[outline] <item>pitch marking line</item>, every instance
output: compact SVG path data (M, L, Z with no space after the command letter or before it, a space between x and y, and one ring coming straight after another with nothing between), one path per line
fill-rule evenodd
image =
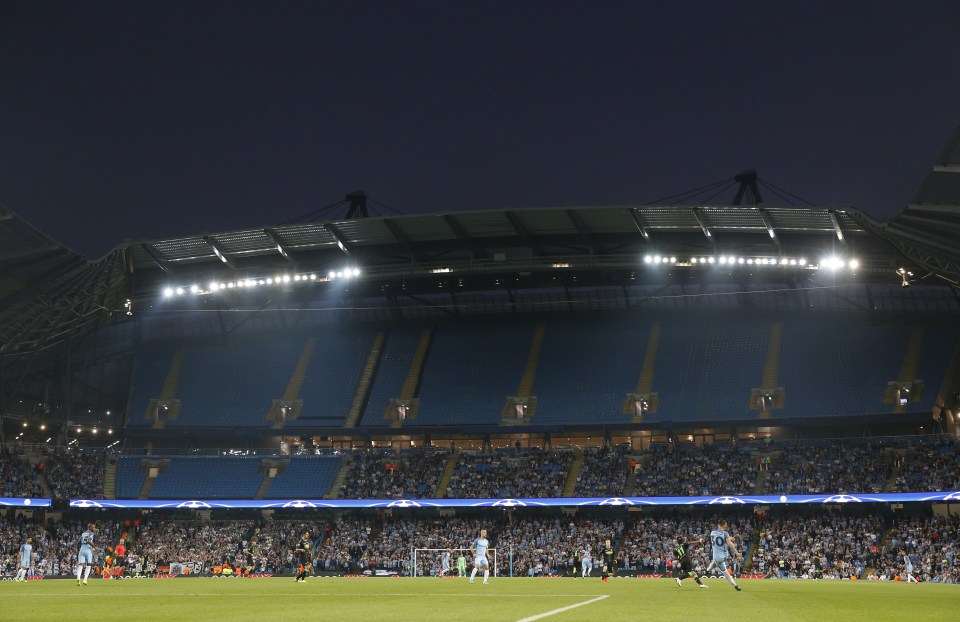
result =
M608 595L604 595L585 601L536 615L518 620L518 622L531 622L550 616L600 601L609 597Z

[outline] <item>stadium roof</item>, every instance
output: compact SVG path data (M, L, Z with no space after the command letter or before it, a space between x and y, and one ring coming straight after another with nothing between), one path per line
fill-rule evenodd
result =
M882 233L902 252L928 270L956 285L960 285L960 186L960 125L959 123L936 160L934 165L906 209L882 228Z
M96 326L110 319L103 311L119 308L125 289L125 274L119 263L123 256L115 252L97 262L91 262L62 246L8 210L0 208L0 317L0 355L43 349L60 341L70 335Z
M164 287L200 282L240 280L293 272L323 276L334 271L360 267L371 294L378 293L381 284L401 282L409 289L436 287L437 272L465 278L506 275L547 273L561 269L567 274L625 273L633 279L646 255L676 256L681 263L697 257L799 257L814 263L832 255L859 260L858 278L864 281L891 283L901 265L914 272L917 279L932 275L958 286L960 275L960 129L958 125L907 209L887 224L877 223L853 207L799 207L788 205L633 205L507 209L359 218L309 222L124 244L92 263L49 238L8 210L0 209L0 356L39 351L127 315L129 299L135 305L156 299ZM589 286L589 277L576 283ZM771 278L783 278L770 270Z

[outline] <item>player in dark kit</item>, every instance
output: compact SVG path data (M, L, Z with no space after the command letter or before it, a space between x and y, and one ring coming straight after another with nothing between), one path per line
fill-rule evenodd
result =
M679 587L682 587L682 580L692 576L701 589L706 589L709 587L702 583L699 577L693 569L689 553L689 548L703 543L701 539L681 543L674 549L675 559L674 566L676 575L675 579Z
M823 559L819 553L814 556L813 562L814 568L814 581L820 581L823 577Z
M617 571L616 566L615 553L611 545L611 541L609 539L605 541L605 545L601 553L602 557L602 570L601 581L607 583L610 575L616 576Z
M295 550L295 558L298 564L298 573L295 578L295 582L301 581L305 582L308 569L312 562L311 550L312 546L309 532L304 532L302 537Z

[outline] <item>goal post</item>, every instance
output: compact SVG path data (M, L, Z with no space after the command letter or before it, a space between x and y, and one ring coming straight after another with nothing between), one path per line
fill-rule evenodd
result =
M442 557L444 552L448 550L444 548L415 548L412 555L410 576L419 577L439 576L442 565ZM450 569L444 576L451 577L457 577L457 559L462 554L467 562L466 570L468 575L473 569L474 557L470 548L451 548L450 563ZM491 547L487 551L487 558L490 564L490 572L493 577L499 576L498 553L496 548Z

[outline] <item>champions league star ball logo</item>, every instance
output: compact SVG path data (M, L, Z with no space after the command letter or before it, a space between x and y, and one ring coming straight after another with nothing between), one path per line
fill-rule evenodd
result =
M854 502L858 503L862 500L854 496L842 494L843 495L835 495L828 497L824 499L823 503L849 503Z
M724 496L726 497L718 497L713 499L708 502L708 504L717 504L726 505L743 504L746 502L742 499L737 497Z
M212 509L212 506L205 502L196 500L191 500L179 504L175 507L178 509Z
M613 498L608 498L601 501L598 505L605 506L631 506L635 504L628 499L617 497Z
M492 507L524 507L528 504L520 500L514 499L502 499L497 501L492 504Z
M95 501L89 500L80 500L73 504L73 507L82 508L101 508L105 506Z
M280 507L285 508L315 508L319 506L309 501L303 500L293 500L285 503Z
M956 500L960 500L960 492L952 492L943 497L942 501Z
M410 500L401 499L394 501L390 502L386 507L393 508L402 508L417 507L421 507L420 503Z

